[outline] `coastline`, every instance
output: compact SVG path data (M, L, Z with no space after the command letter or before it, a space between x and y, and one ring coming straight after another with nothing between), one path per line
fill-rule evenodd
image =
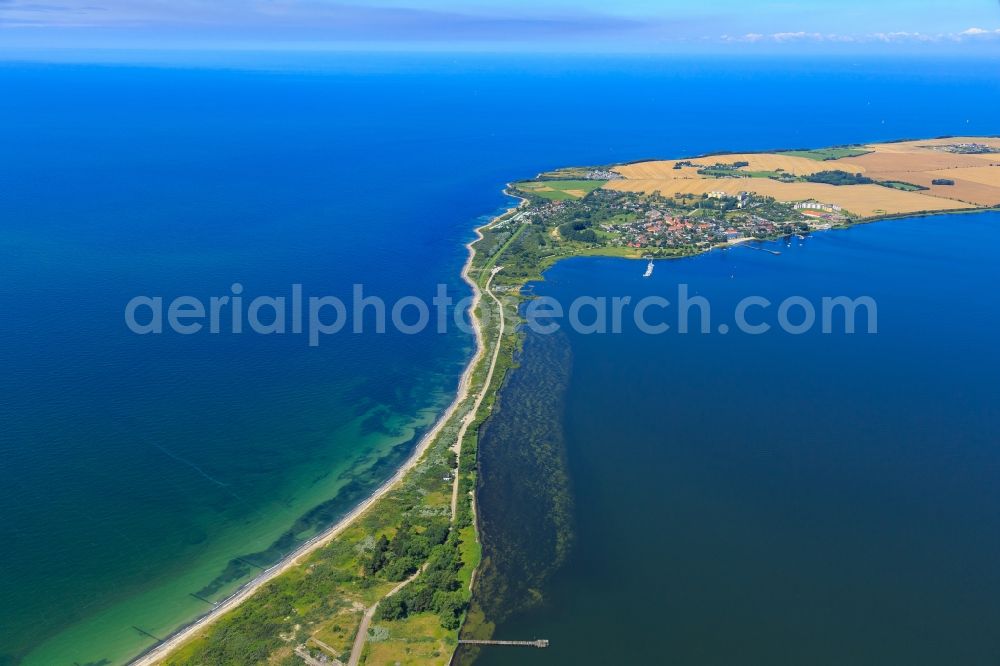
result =
M745 237L691 251L663 254L650 248L627 248L607 246L571 247L568 252L544 256L530 267L537 274L526 277L508 278L506 287L520 294L527 284L544 281L546 272L564 259L605 257L615 259L640 260L661 260L692 259L715 251L738 247L742 245L756 246L774 243L791 234L782 233L761 238ZM929 210L890 214L884 214L855 218L845 223L812 229L802 233L814 234L820 231L846 230L852 227L890 221L995 212L1000 211L1000 206ZM473 589L472 605L460 632L460 638L492 639L497 627L491 620L489 613L484 613L482 592ZM486 552L480 566L487 567L485 575L483 569L477 567L473 582L490 573L488 568L495 568L496 564ZM507 228L515 239L523 227L531 227L532 220L524 224ZM453 660L452 664L465 664L463 651L459 650ZM528 207L537 204L537 200L525 200ZM507 249L506 243L496 254L503 254ZM486 594L496 596L496 589L490 589ZM518 525L517 532L523 531L524 525ZM515 572L513 578L517 579L521 572ZM657 254L650 257L651 250Z
M476 313L482 302L483 290L471 274L477 255L475 245L484 239L483 231L513 215L531 203L527 198L517 195L509 182L503 192L518 202L474 229L475 238L465 244L468 255L461 272L462 278L473 290L473 299L468 309L476 340L476 350L462 373L454 399L425 434L404 464L376 490L335 524L250 581L207 613L173 633L166 639L128 663L140 666L146 666L159 663L177 649L248 600L266 584L301 564L303 560L328 544L353 525L380 500L397 487L422 460L430 447L469 397L476 372L487 351L483 323ZM562 259L580 255L633 259L642 259L645 255L617 252L607 247L552 257L537 269L543 272ZM935 216L959 212L970 213L993 209L930 211L860 219L849 225L912 217ZM732 247L735 243L714 246L697 252L655 257L655 259L676 259L689 258L721 248ZM463 431L474 419L480 405L484 400L492 382L486 382L473 409L463 423ZM458 481L456 476L451 502L453 517L457 499ZM452 450L461 455L461 437ZM775 240L747 238L742 242ZM501 340L498 339L494 357L499 354ZM479 572L477 566L473 571L473 581Z
M591 659L612 663L658 663L657 658L650 654L655 648L647 650L644 641L635 641L635 647L613 646L602 653L604 647L594 648L593 644L580 637L599 629L614 627L607 634L627 635L631 630L635 635L648 635L656 630L662 599L670 594L670 586L647 595L645 586L660 566L655 563L642 563L643 576L635 576L628 582L627 594L612 596L622 577L617 574L634 560L632 558L637 549L649 546L648 537L640 536L624 545L624 534L649 535L648 522L641 517L611 532L600 526L608 523L599 519L613 518L620 507L614 501L623 492L633 498L629 475L622 472L629 469L637 456L643 457L643 469L662 469L671 466L682 457L669 439L676 436L673 432L664 432L661 426L663 412L657 409L656 396L660 394L649 391L650 378L664 377L663 381L669 382L669 392L683 391L683 381L675 380L676 373L660 373L659 369L672 367L661 359L670 359L670 352L655 358L652 354L658 346L652 341L648 346L631 346L627 337L607 336L615 341L625 340L625 343L609 341L599 348L586 335L575 335L578 345L574 350L580 352L579 359L593 359L596 353L605 363L590 363L595 368L614 367L615 371L587 370L574 380L575 404L569 423L573 424L573 451L575 451L573 471L575 488L585 489L577 497L586 498L578 506L577 518L592 521L577 533L585 536L578 539L578 557L573 558L548 587L540 589L547 605L498 621L495 629L496 638L544 637L559 649L559 663L589 663ZM704 293L712 298L715 306L714 293L724 293L724 298L719 300L728 303L728 295L735 294L737 298L754 293L772 295L773 292L758 290L760 285L777 286L778 289L790 289L786 280L799 272L805 276L800 286L794 286L811 299L820 294L871 294L866 289L875 289L882 305L882 298L893 304L899 303L883 289L883 284L895 289L898 294L906 294L907 303L918 305L907 309L918 322L927 306L920 306L920 299L930 293L935 300L940 297L944 302L951 293L956 293L950 284L935 292L911 289L911 279L901 279L896 271L887 269L881 274L886 282L871 287L868 270L846 279L842 272L844 266L864 265L854 260L870 261L878 251L894 269L903 266L915 271L925 270L927 260L942 258L941 266L947 268L952 262L965 256L963 248L971 239L973 246L979 247L974 238L981 235L983 227L995 223L1000 211L984 210L976 213L989 213L979 220L968 218L952 219L951 216L937 213L934 227L926 228L920 218L924 215L900 218L901 225L873 224L885 220L876 220L848 234L825 234L821 241L819 233L815 243L805 242L802 250L786 252L784 258L749 252L745 260L740 259L740 274L736 282L729 281L729 262L719 262L704 256L688 265L663 264L668 271L661 276L665 280L682 274L684 279L706 287ZM802 430L789 430L781 449L771 448L769 435L771 435L767 417L759 417L760 427L746 429L746 434L740 428L719 426L719 432L727 432L729 437L716 437L713 441L723 442L717 448L704 446L700 438L705 433L700 421L704 414L714 409L712 401L690 413L683 432L690 433L683 450L690 451L697 463L677 474L677 482L672 484L671 500L699 493L703 497L706 509L700 511L700 516L717 514L721 502L728 502L737 516L741 514L743 497L735 492L721 500L718 493L690 483L691 478L721 477L718 451L730 451L735 459L726 464L725 473L731 473L730 482L738 483L747 468L756 465L759 473L772 476L753 488L770 494L771 481L782 476L786 465L775 466L775 460L787 460L789 465L800 463L804 456L799 434ZM565 304L580 296L611 296L634 293L631 289L644 289L642 293L655 293L656 285L640 282L637 265L614 261L568 263L546 277L548 284L539 294ZM815 346L812 340L789 348L783 341L770 348L755 347L755 343L739 342L743 346L734 349L732 340L714 336L711 350L727 349L722 355L691 353L691 350L704 351L707 347L695 342L672 356L683 358L689 370L706 373L713 385L722 386L733 363L749 357L744 352L778 349L783 369L798 372L803 362L801 353L808 346ZM799 524L794 521L790 528L785 516L779 514L769 527L796 546L785 550L793 552L781 569L773 569L764 548L749 546L750 556L743 559L751 564L740 563L737 556L725 565L738 569L739 565L756 575L769 575L774 571L781 571L774 576L783 580L786 571L793 570L797 560L817 564L808 574L825 576L826 551L818 547L816 561L800 556L803 543ZM674 626L683 626L685 609L699 606L702 584L686 586L684 574L692 562L710 572L704 579L709 584L703 587L717 586L719 604L732 593L729 567L717 566L714 560L703 566L698 559L683 552L676 558L677 566L667 567L682 572L672 580L673 586L682 590L684 602L669 610L674 618ZM873 359L881 358L881 350L897 344L884 345L876 354L859 353L859 337L851 343L830 345L833 354L841 354L844 361L857 364L850 367L850 372L834 372L844 384L828 391L830 396L845 395L844 387L857 386L858 371ZM691 511L676 523L668 524L684 540L688 532L705 536L704 543L695 539L688 539L708 554L707 561L717 545L731 536L719 536L712 528L704 528L702 520L697 520L698 511ZM489 496L479 498L479 507L484 514L490 508L495 517L498 513L513 514L509 521L516 526L510 532L521 536L538 518L532 513L514 513L513 498L509 492L506 496L497 495L493 502ZM857 469L873 470L857 457L869 449L871 441L847 454L839 445L838 436L821 441L830 448L815 447L820 458L811 458L805 466L809 475L815 468L809 467L816 460L830 461L825 457L828 450L838 463L836 470L838 473L849 465L857 465ZM496 479L503 476L517 478L520 486L523 477L517 476L517 469L486 467L487 452L504 446L497 446L499 443L509 447L519 438L512 438L482 441L483 479ZM842 488L836 488L841 479L832 480L824 475L824 481L832 491L821 505L831 511L842 511L842 523L854 527L850 509L841 510ZM647 420L625 437L616 426L603 431L589 428L599 423L606 414L624 415L622 421L636 422L639 417ZM605 443L614 437L641 443L620 456L616 455L615 462L608 462ZM970 221L974 230L952 234L961 240L949 239L942 244L946 251L938 255L934 251L938 237L947 236L952 223ZM902 456L903 462L899 472L900 486L911 482L913 469L905 459L905 451L887 445L886 457ZM680 661L704 652L699 633L696 638L684 643L685 636L680 636L676 643L693 646L684 653L681 647L676 648ZM658 485L662 480L650 472L642 481L644 499L658 501ZM903 343L897 358L903 360L910 347L905 342L911 326L895 326L896 329L878 332L881 335L897 336ZM640 598L647 603L645 610L623 616L613 609L622 608L623 598ZM753 513L742 514L747 520L756 521L763 512L781 504L772 501L783 496L780 490L769 496ZM740 375L745 384L753 384L759 377L769 377L767 364L755 366ZM885 518L894 516L893 509L882 509L880 520L872 520L873 532L878 539L884 534ZM823 408L815 406L797 411L795 418L807 426ZM899 542L896 534L884 537L894 548L887 548L882 564L892 564ZM768 595L772 586L747 586L761 596L754 601L762 605L773 602L773 597ZM789 598L808 606L808 598L796 595L799 591L794 584L801 579L796 577L788 577ZM505 390L503 397L507 401L498 416L506 414L510 420L510 403L517 398L518 386ZM532 371L532 363L542 359L527 359L511 376L513 384L521 376ZM755 397L754 409L747 409L748 415L765 413L761 405L774 399L768 392L765 397ZM803 496L812 500L814 491L809 482L796 480L787 482L802 490ZM882 467L870 472L871 488L882 488ZM497 654L484 655L482 661L489 664L501 664L506 653L498 649ZM488 522L484 525L484 538L494 540L503 533ZM767 636L761 643L766 644L772 638L767 632L767 621L752 617L754 612L746 613L751 620L760 622L761 635ZM500 580L517 580L518 570L511 566L497 575ZM486 551L482 571L504 563L498 556L491 559ZM533 381L527 389L535 394L552 395L543 385ZM775 386L789 387L787 378L790 374L780 371L773 381ZM669 537L654 542L660 552L670 552L672 545ZM480 600L490 600L496 596L496 588L483 587ZM706 606L705 617L698 620L703 626L712 626L711 605ZM804 371L816 371L820 374L828 368L821 359ZM533 565L543 560L547 552L535 546ZM509 540L494 548L494 552L510 552L512 542ZM738 647L719 661L734 663L733 655L744 646L737 640ZM797 627L795 611L786 611L788 626ZM794 398L798 383L791 383L792 388L781 389ZM881 490L875 490L870 498L873 504L878 504ZM825 636L822 630L828 626L820 616L818 636ZM628 399L604 401L606 396L627 395ZM843 602L848 608L857 601L846 594ZM970 284L979 276L970 271L962 279L968 279ZM780 660L781 641L771 641L770 645L779 645L774 650ZM941 632L941 647L948 646L946 630ZM712 358L707 366L689 359ZM605 356L604 348L618 345L614 352ZM610 599L607 603L593 604L590 599ZM672 413L679 414L688 409L687 403ZM980 261L981 255L973 254L968 261ZM657 446L659 439L651 442L650 437L660 437L665 444ZM947 458L953 450L943 448L942 455ZM988 644L989 632L983 632L981 638ZM850 227L833 228L830 231L849 231ZM709 395L708 389L697 394L699 398ZM475 634L463 635L462 638L480 638ZM669 453L659 453L669 443ZM746 435L752 446L739 438ZM678 502L664 502L663 506L676 505ZM593 405L600 404L602 409L595 412ZM906 594L900 596L902 605L905 605ZM918 525L921 516L911 516ZM653 369L647 373L643 367L646 364ZM918 369L913 371L915 376L925 371ZM869 394L856 400L861 404ZM753 501L758 501L756 493L750 495ZM758 358L765 358L770 354L757 354ZM805 646L804 653L816 645ZM742 571L743 580L751 577ZM848 477L852 483L856 478L853 474ZM878 340L877 336L871 336L868 341ZM829 596L836 599L836 589ZM878 376L877 369L871 371L873 376ZM630 403L638 406L630 411ZM654 366L650 359L660 361ZM900 248L897 256L892 249ZM755 530L746 531L752 537ZM597 432L591 439L588 433ZM765 551L765 556L754 557ZM854 426L845 426L845 432ZM775 654L768 655L773 662ZM925 574L927 569L916 570ZM750 284L750 287L733 286ZM600 582L590 587L592 581ZM870 439L877 441L877 434ZM976 352L982 354L982 346ZM513 560L520 565L522 560ZM611 377L614 381L603 381ZM737 634L740 628L733 630Z
M188 641L196 637L198 632L209 627L228 613L238 608L265 585L286 572L300 565L304 559L325 546L350 527L388 493L397 487L420 462L432 444L469 395L474 374L485 353L485 339L481 322L476 312L482 300L482 290L470 274L476 255L475 244L483 239L482 230L518 210L527 200L517 196L518 204L493 217L485 224L474 228L475 238L465 244L468 255L460 275L473 291L473 298L468 310L476 339L476 350L462 374L453 400L431 428L423 436L411 455L399 469L370 495L334 525L317 535L242 587L207 613L176 631L163 641L127 663L133 666L151 666L160 662ZM484 397L489 385L485 385L480 398Z
M401 469L455 398L463 373L476 352L470 319L463 334L377 340L332 334L322 353L309 352L296 338L218 335L121 337L121 304L139 292L224 294L236 278L254 295L279 292L302 277L310 293L348 296L355 275L385 299L444 283L464 314L473 298L460 277L475 230L518 202L499 195L505 186L563 165L629 163L705 156L701 163L728 162L724 150L764 153L967 134L1000 136L990 99L1000 96L988 58L838 58L828 54L802 59L627 56L550 63L492 53L475 61L402 54L371 61L272 63L275 67L129 67L126 62L93 68L12 63L7 78L23 102L7 107L11 137L13 188L4 202L18 233L9 237L11 287L47 286L44 300L4 294L32 330L28 338L10 330L5 347L16 363L37 360L55 372L25 372L9 389L11 486L3 496L9 533L25 535L8 549L2 654L24 659L24 666L134 660L197 620L349 515ZM798 246L855 245L870 233L860 228L775 243L749 242L700 255L661 257L650 280L641 253L558 261L520 292L502 272L491 286L507 307L508 329L520 324L512 312L582 276L594 297L606 271L624 272L628 290L670 289L704 264L782 264L795 260ZM387 534L402 505L391 490L345 530L160 661L173 666L234 628L255 640L275 623L253 623L255 607L317 564L351 573L332 554L353 549L356 533ZM466 400L397 489L409 486L432 466L435 502L443 504L446 453L486 371L480 364ZM936 229L969 239L969 253L988 242L996 214L905 221L880 235L892 239ZM118 101L142 111L159 130L151 134L100 109ZM71 111L46 102L71 97L78 84L104 91L106 100ZM636 88L683 91L683 99L655 93L629 105L627 123L593 123L595 118L615 116ZM506 470L487 463L489 425L481 429L478 476L486 487ZM51 197L45 173L75 172L71 196ZM492 300L479 303L489 356L495 337ZM349 597L323 580L321 603L355 603L354 582ZM221 487L149 444L151 438L227 485ZM491 243L478 241L471 277L480 283ZM858 269L879 273L893 259L871 252ZM47 326L52 310L72 316L77 332ZM471 425L462 459L474 464L477 426ZM168 94L185 88L201 91L205 105ZM503 388L491 419L498 422L512 399ZM31 115L80 131L48 133ZM517 347L509 384L530 363ZM723 107L734 94L747 102L738 118ZM274 131L274 107L297 119ZM948 278L969 268L963 260L942 266ZM468 485L462 480L459 511L469 513ZM276 175L252 166L280 158ZM373 579L372 595L390 586L384 574ZM311 635L312 617L294 637L296 644ZM493 539L493 526L477 522L483 542ZM431 616L417 616L406 629L434 624ZM573 100L590 107L585 114L566 113ZM512 329L500 357L505 362L516 339ZM534 99L527 105L507 104L528 90ZM323 629L332 655L344 648ZM962 311L974 297L956 292ZM350 631L358 623L328 615ZM405 90L422 93L396 106ZM941 256L930 241L927 262ZM128 86L139 76L142 96ZM546 128L544 113L560 121Z
M525 284L544 280L544 273L560 261L580 257L623 259L631 261L673 261L693 258L713 252L751 243L763 243L774 242L790 235L784 233L760 238L747 237L714 245L689 252L681 252L674 254L653 254L658 248L625 248L602 246L586 248L573 253L548 257L538 268L539 275L525 281ZM859 218L846 224L833 225L828 228L812 229L803 233L814 234L847 229L858 226L902 220L963 215L974 215L992 212L1000 212L1000 206L986 208L921 211Z

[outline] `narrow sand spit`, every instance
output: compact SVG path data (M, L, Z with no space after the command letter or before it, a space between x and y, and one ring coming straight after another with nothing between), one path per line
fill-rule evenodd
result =
M464 371L454 400L433 426L422 438L411 456L393 475L365 500L333 526L304 544L298 549L245 585L207 614L173 634L167 639L131 662L135 666L150 666L158 663L183 644L194 638L203 630L227 613L238 607L264 585L299 564L310 555L331 542L380 499L393 489L419 462L429 447L469 394L473 372L485 352L481 321L474 314L481 300L481 291L469 274L475 255L474 244L483 237L477 227L476 239L467 244L468 258L462 270L462 277L473 290L473 300L470 307L476 340L476 352Z

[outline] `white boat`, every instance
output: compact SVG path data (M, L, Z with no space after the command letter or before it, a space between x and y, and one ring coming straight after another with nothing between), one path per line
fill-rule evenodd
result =
M648 263L646 271L644 275L642 276L645 278L651 277L653 273L654 268L654 264L652 260L651 259Z

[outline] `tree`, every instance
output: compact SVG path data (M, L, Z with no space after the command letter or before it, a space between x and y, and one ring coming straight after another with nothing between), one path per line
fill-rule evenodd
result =
M373 551L370 556L364 563L364 571L366 576L370 576L375 574L385 566L387 562L387 552L389 548L389 542L386 536L383 534L376 543Z
M432 610L433 606L435 593L433 588L428 585L416 583L404 589L407 591L406 604L409 613L420 613Z
M810 182L828 184L836 186L842 186L875 183L872 179L866 177L859 173L853 174L840 170L833 170L829 171L824 171L805 176L805 179Z
M392 558L384 568L384 573L387 579L391 581L403 581L418 570L418 562L411 557L405 556Z
M390 544L389 549L391 553L394 557L400 557L406 554L412 534L412 527L408 517L404 516Z
M397 620L405 618L408 612L405 600L398 594L384 599L379 604L378 612L380 619L389 620Z
M434 599L434 604L439 614L441 623L444 628L451 630L459 628L462 613L465 611L466 603L460 592L436 592Z
M441 520L430 523L424 533L428 543L433 547L444 543L448 537L450 530L450 524L445 520Z

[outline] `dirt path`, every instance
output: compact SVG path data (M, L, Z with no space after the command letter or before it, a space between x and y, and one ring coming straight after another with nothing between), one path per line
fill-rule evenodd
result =
M461 460L462 442L469 426L474 420L491 384L494 371L501 347L500 343L505 331L505 317L502 303L490 288L490 283L502 267L494 267L484 287L484 292L497 304L499 315L499 332L496 344L484 384L478 395L473 407L464 418L462 425L459 431L456 443L453 448L459 461ZM455 522L457 515L457 505L461 474L456 470L452 491L451 508L451 522ZM481 323L477 323L476 329L481 331Z
M483 386L477 395L474 406L464 418L454 448L460 461L462 440L489 390L501 346L500 344L505 330L505 321L502 303L489 288L493 278L503 267L494 267L484 287L484 292L493 299L499 309L499 334ZM348 666L358 666L366 642L370 625L380 602L396 594L419 576L426 566L412 576L395 587L381 600L367 610L356 635ZM456 468L452 491L451 508L451 522L454 523L456 518L460 476ZM480 350L475 357L477 361L485 347L485 336L482 331L482 323L476 318L475 323Z
M392 490L421 459L429 447L469 394L473 372L484 352L484 337L479 320L473 315L474 328L477 340L477 352L466 368L460 381L455 399L434 425L423 437L413 453L403 466L371 495L335 525L312 539L278 563L263 572L232 595L219 603L205 615L178 631L162 642L131 662L131 666L152 666L161 662L174 650L193 638L224 615L238 607L267 583L299 564L308 556L328 544L345 530L374 504ZM481 292L469 274L475 254L473 244L483 237L477 228L476 239L466 245L469 256L461 274L474 291L470 312L474 313L481 300Z
M351 655L348 662L348 666L358 666L367 638L368 631L372 620L377 609L382 600L393 596L400 591L419 576L427 566L425 565L409 578L401 582L386 594L385 597L367 610L360 625L352 647Z

